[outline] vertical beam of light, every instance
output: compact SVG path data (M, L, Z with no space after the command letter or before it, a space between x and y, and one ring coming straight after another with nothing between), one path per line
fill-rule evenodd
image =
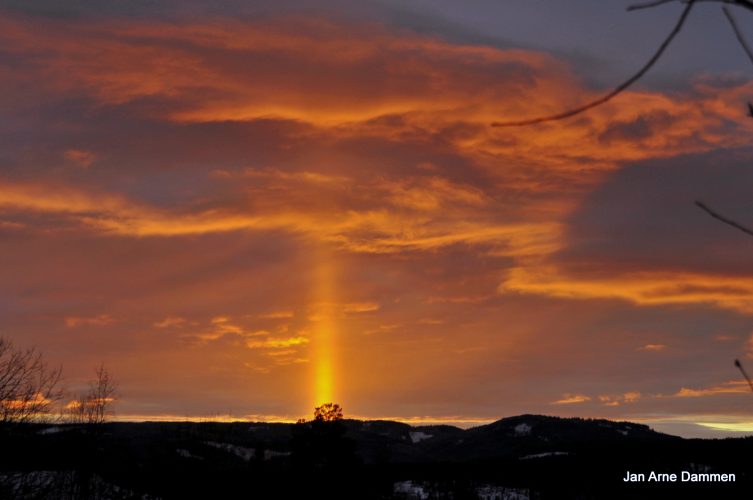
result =
M334 371L336 335L336 315L335 282L335 276L332 256L327 251L319 251L315 275L315 301L316 305L314 311L315 322L312 339L314 360L314 400L315 406L334 401L335 386L334 381Z

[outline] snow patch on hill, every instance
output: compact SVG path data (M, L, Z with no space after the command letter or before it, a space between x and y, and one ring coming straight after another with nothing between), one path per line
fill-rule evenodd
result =
M431 493L436 491L438 485L435 483L409 480L393 483L393 492L403 498L414 500L427 500L430 498L437 498ZM530 498L527 490L512 488L508 488L500 486L499 485L481 485L475 488L476 498L483 500L529 500Z
M38 431L38 434L45 435L58 433L65 430L58 426L51 426L53 427L48 427Z
M428 434L421 431L414 431L416 432L411 432L409 433L411 441L415 444L424 440L432 438L433 436L432 434Z
M220 449L224 450L237 456L245 461L249 461L255 457L255 449L251 448L243 447L227 443L216 442L212 441L206 441L205 444Z
M292 453L288 452L282 452L271 450L264 450L264 460L271 460L272 458L279 457L288 456Z
M527 455L519 458L521 460L525 460L542 458L556 456L562 456L570 454L567 452L553 451L555 452L547 452L535 454Z
M189 453L191 452L185 449L179 448L177 450L176 448L176 453L180 456L184 458L191 458L201 460L203 460L203 457Z
M514 429L516 435L521 436L525 436L530 435L532 428L529 424L525 423L521 423L521 424L516 425Z

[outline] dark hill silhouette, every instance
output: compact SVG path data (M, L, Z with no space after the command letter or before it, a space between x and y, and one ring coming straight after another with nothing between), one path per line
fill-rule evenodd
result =
M685 439L656 432L644 425L628 422L529 415L519 415L465 430L446 425L412 426L400 422L344 420L314 424L246 423L104 423L97 434L88 433L86 426L29 424L0 430L0 498L59 499L84 498L310 498L324 490L328 498L651 498L730 498L753 498L752 438L713 440ZM678 473L682 470L736 474L736 483L701 485L678 484L656 485L626 485L622 480L627 471ZM99 492L97 497L81 495L86 492Z

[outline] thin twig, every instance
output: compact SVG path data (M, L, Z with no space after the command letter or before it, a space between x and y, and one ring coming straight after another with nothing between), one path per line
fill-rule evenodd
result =
M722 9L730 24L733 30L738 41L744 50L752 64L753 62L753 52L747 43L742 34L739 28L735 19L732 14L726 6L723 6Z
M733 5L737 6L753 11L753 1L747 0L698 0L700 1L721 3Z
M735 359L735 365L741 372L747 381L747 382L753 392L753 383L747 374L742 365L738 359Z
M496 122L492 123L492 127L513 127L531 125L540 123L565 119L579 114L605 103L613 98L644 76L659 59L672 41L681 30L693 6L697 0L689 0L676 25L655 53L643 67L635 74L623 83L607 94L591 102L573 109L557 114L524 120L504 122Z
M700 201L695 201L695 204L700 208L706 212L712 217L717 219L749 235L753 236L753 230L750 229L716 212Z
M746 0L738 0L732 3L734 3L734 4L753 11L753 2Z
M673 2L676 0L654 0L654 1L638 4L631 5L627 7L626 11L631 11L649 8L655 7L667 3Z
M656 7L664 4L671 3L676 1L687 4L691 0L655 0L628 6L626 10L631 11L639 10ZM753 1L749 0L697 0L698 2L711 3L718 3L737 6L750 10L753 10Z

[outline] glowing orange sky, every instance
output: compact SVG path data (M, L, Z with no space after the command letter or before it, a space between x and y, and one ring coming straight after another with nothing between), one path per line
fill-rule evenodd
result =
M491 128L490 122L556 111L598 95L560 53L459 42L373 22L347 23L334 19L273 16L255 20L227 19L59 18L0 14L0 106L4 109L0 183L0 332L22 345L37 345L63 366L71 388L81 385L102 360L121 382L120 418L219 414L296 417L327 400L339 401L349 414L477 422L522 412L643 419L687 419L732 425L747 418L750 396L738 382L731 361L748 353L753 318L753 265L748 240L692 207L697 197L741 217L749 213L752 122L742 107L753 95L751 79L698 75L682 88L641 87L573 120L520 129Z

